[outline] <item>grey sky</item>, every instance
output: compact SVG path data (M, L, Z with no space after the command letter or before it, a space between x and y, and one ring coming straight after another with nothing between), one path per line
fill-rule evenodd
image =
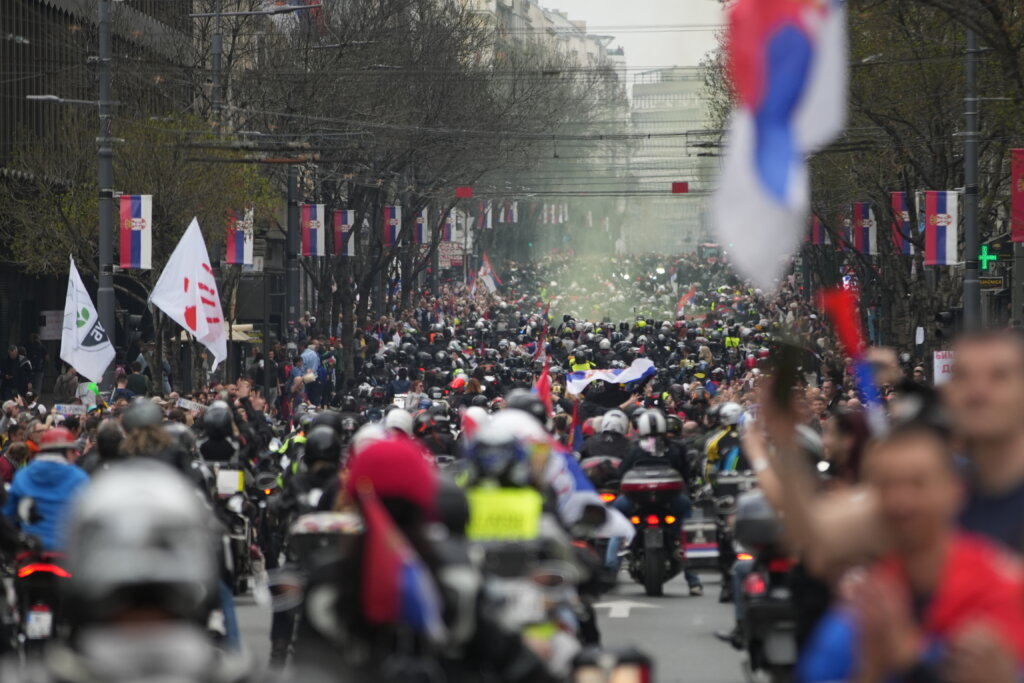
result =
M649 67L696 65L706 52L715 46L715 30L669 30L681 27L719 25L724 21L721 3L717 0L541 0L542 6L567 12L571 18L585 20L591 33L614 35L625 49L630 72Z

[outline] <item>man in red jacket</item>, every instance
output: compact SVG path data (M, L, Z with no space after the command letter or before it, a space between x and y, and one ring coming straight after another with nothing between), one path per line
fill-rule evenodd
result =
M962 485L950 453L948 435L931 425L916 423L900 427L866 453L863 475L878 496L882 525L889 537L890 551L852 586L847 604L833 611L820 625L802 660L802 681L856 680L862 683L933 680L940 678L958 683L1014 681L1024 662L1024 576L1016 561L988 541L957 531L956 518L963 499Z

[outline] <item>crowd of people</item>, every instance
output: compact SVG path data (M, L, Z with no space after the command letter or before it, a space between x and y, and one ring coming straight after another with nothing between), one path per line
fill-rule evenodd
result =
M29 667L11 665L9 680L148 680L163 675L184 681L257 680L268 672L240 664L231 571L216 550L226 522L216 488L219 470L242 470L259 530L256 571L295 578L273 581L272 671L290 661L293 680L567 680L581 647L601 644L592 603L618 579L620 557L631 532L614 523L632 514L624 496L596 520L586 510L603 504L577 464L582 458L615 456L618 477L655 459L676 470L685 484L670 510L682 525L698 495L723 472L751 471L784 526L787 551L798 561L789 582L797 617L798 679L809 681L1012 681L1024 670L1024 577L1012 558L1024 550L1024 338L1006 330L966 336L956 345L954 375L938 394L913 357L886 349L869 352L872 388L814 300L789 277L772 293L747 287L718 259L653 254L585 259L554 255L535 263L504 263L499 292L452 283L342 340L340 326L320 325L307 314L265 358L255 350L244 372L182 397L136 362L109 395L82 391L72 368L61 375L55 390L68 405L89 404L66 416L39 403L17 347L5 359L0 476L7 486L0 542L13 557L26 542L65 554L70 569L66 634ZM492 549L509 540L537 542L539 558L571 565L574 591L549 632L517 628L497 617L492 591L509 560ZM718 635L740 647L744 620L743 580L751 566L742 561L722 567L721 600L735 602L736 628ZM499 491L503 508L526 510L503 530L487 523ZM208 637L210 614L223 614L223 639ZM317 531L312 563L298 519ZM691 595L703 594L701 576L685 569ZM607 541L583 551L575 539ZM8 369L18 386L7 394ZM484 563L470 546L488 549Z

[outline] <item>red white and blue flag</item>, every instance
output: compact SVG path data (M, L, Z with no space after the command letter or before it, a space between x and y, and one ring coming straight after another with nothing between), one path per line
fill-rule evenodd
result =
M925 247L924 265L937 266L949 266L958 264L958 194L954 191L924 191L923 196L924 210L920 213L923 224L921 228L924 235Z
M505 200L503 201L499 210L499 223L518 223L518 202L516 201Z
M914 253L911 239L911 224L906 192L892 192L890 195L892 212L894 217L892 229L893 244L897 254L910 255Z
M685 308L693 299L697 291L697 284L692 284L688 292L682 295L678 301L676 306L677 312L677 317L683 315Z
M733 244L729 259L739 273L760 288L773 289L803 237L809 205L809 180L806 158L836 137L845 126L847 103L847 58L846 19L842 1L797 2L793 0L736 0L729 10L727 45L728 71L737 97L731 120L726 155L713 203L713 217L720 243Z
M364 524L362 610L367 622L374 625L404 625L436 642L443 642L446 632L441 613L441 600L428 569L405 537L400 532L368 483L360 482L356 487Z
M120 268L125 269L151 269L152 241L152 195L121 195L120 200Z
M226 255L225 262L229 264L248 266L253 266L254 226L253 208L249 208L242 210L229 210L226 235Z
M869 202L858 202L853 204L852 244L855 250L866 255L877 255L877 226L873 210Z
M384 206L383 221L383 247L392 247L397 246L401 227L402 216L401 215L401 205Z
M327 226L325 222L325 210L323 204L302 204L300 208L301 214L301 255L307 257L326 256L326 236Z
M473 290L475 290L477 283L482 283L491 294L495 293L502 284L500 279L492 267L486 254L482 254L481 263L475 282L474 280Z
M451 210L446 217L442 230L441 240L445 242L452 242L454 238L456 218L454 210Z
M335 254L341 256L355 256L355 241L353 238L353 231L355 220L355 210L336 210L334 214L334 234Z
M820 218L816 215L812 214L810 218L810 230L807 236L806 240L809 244L818 245L827 245L831 243L831 239Z
M413 229L413 244L422 245L430 243L430 239L428 213L428 209L424 208L417 217Z
M480 203L480 228L489 230L494 228L494 219L493 202L489 200L489 201Z

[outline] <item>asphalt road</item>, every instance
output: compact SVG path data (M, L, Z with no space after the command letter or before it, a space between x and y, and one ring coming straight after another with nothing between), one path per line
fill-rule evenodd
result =
M714 637L714 630L729 628L732 622L732 605L719 605L717 577L712 574L704 574L705 596L689 598L687 585L681 576L666 585L665 595L659 598L646 598L642 587L634 583L623 572L618 588L604 597L598 608L599 620L604 645L609 648L636 647L653 656L655 663L655 680L659 683L742 683L741 655ZM269 658L270 613L247 596L238 600L238 615L244 643L257 667L264 668Z

